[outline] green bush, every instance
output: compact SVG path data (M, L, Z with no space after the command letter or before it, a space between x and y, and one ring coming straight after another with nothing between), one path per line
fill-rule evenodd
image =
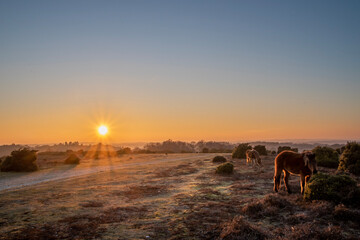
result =
M242 158L246 158L246 152L248 149L252 149L252 147L247 143L244 143L240 144L234 149L232 154L232 158L236 158L240 159Z
M315 152L315 158L318 166L321 166L331 168L337 168L339 164L339 155L337 151L329 147L323 146L325 147L317 146L312 151L314 154Z
M215 156L212 161L214 163L223 163L227 161L225 157L221 156Z
M266 147L263 145L257 145L253 148L261 155L265 155L264 156L268 155Z
M292 148L289 146L279 146L278 149L277 154L281 153L283 151L287 150L291 151L298 152L298 148Z
M18 150L12 151L10 156L7 156L1 165L1 171L6 172L12 171L21 172L25 172L34 171L38 170L38 166L36 163L37 156L36 154L37 150L31 150L27 148L23 148Z
M356 142L348 142L346 145L344 150L340 157L340 162L337 170L348 171L356 175L360 175L360 145Z
M72 153L73 154L69 154L71 155L65 160L65 164L78 164L80 163L80 159L76 154Z
M314 175L310 180L306 187L304 195L304 199L311 200L324 200L331 201L337 203L351 204L358 203L359 199L359 189L357 186L357 182L350 177L346 175L332 175L320 173Z
M217 167L216 172L218 174L229 174L233 173L234 168L233 164L228 162L229 163L225 163Z

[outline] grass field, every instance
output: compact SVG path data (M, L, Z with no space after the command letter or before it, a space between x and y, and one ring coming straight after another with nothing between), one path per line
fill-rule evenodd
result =
M273 183L273 161L275 156L263 157L264 168L260 171L245 165L245 160L230 159L230 155L222 154L235 165L235 174L224 176L215 174L216 165L211 161L215 154L138 154L113 159L85 160L76 166L65 166L61 164L63 156L43 157L39 160L41 171L34 173L1 173L0 181L9 187L0 191L0 239L360 239L360 215L358 209L349 209L350 217L337 214L346 206L336 205L325 201L305 202L300 194L299 177L291 176L290 183L294 194L289 195L283 190L276 194L272 193ZM15 179L22 179L30 184L24 186ZM332 171L321 167L320 171L332 172Z

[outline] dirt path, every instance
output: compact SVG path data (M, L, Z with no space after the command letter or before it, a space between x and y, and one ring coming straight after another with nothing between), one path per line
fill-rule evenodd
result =
M118 163L111 165L96 166L92 166L88 164L83 165L65 165L49 169L41 170L36 172L26 173L0 173L0 191L18 189L29 186L46 182L64 180L72 178L80 177L85 175L98 173L101 172L111 171L119 169L137 166L147 165L171 162L177 161L192 160L202 159L208 157L212 157L216 154L201 154L194 156L189 156L170 158L164 157L149 161L143 162L139 162L136 158L129 163Z

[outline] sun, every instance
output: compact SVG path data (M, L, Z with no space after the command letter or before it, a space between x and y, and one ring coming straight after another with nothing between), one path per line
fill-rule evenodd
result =
M108 133L108 129L105 125L101 125L100 127L99 125L98 132L99 134L103 136L104 136Z

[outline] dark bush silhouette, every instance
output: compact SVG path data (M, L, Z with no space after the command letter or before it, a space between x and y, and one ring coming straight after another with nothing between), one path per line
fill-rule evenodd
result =
M72 153L72 155L71 153L67 159L66 159L64 163L67 164L78 164L80 163L80 159L76 154Z
M264 156L268 155L266 147L263 145L257 145L253 148L261 155L265 155Z
M315 158L318 166L321 166L331 168L337 168L339 164L339 155L337 151L329 147L323 146L325 147L317 146L312 150L313 154L314 152L316 157Z
M119 155L124 154L131 154L132 152L131 148L127 147L123 148L122 148L117 151L118 156Z
M253 148L247 143L243 143L241 144L240 144L234 149L232 154L232 158L236 158L240 159L242 158L246 158L246 150L251 149Z
M350 177L346 175L332 175L320 173L314 175L310 180L305 190L304 199L311 200L325 200L337 203L342 203L351 205L354 204L358 204L359 200L359 190L357 186L357 182Z
M223 163L227 161L225 157L221 156L215 156L212 161L215 163Z
M279 146L278 149L277 154L281 153L283 151L287 150L291 151L298 152L298 148L292 148L289 146Z
M10 156L7 156L1 165L1 171L6 172L10 171L23 172L27 172L34 171L38 170L38 166L36 162L37 156L36 154L37 150L31 150L27 148L23 148L18 150L12 151Z
M340 162L337 170L348 171L356 175L360 175L360 145L356 142L348 142L346 145L344 150L340 157Z
M209 153L209 149L207 148L203 148L202 151L202 153Z
M225 163L217 167L216 172L218 174L232 174L234 169L234 168L233 164L228 162L229 163Z

